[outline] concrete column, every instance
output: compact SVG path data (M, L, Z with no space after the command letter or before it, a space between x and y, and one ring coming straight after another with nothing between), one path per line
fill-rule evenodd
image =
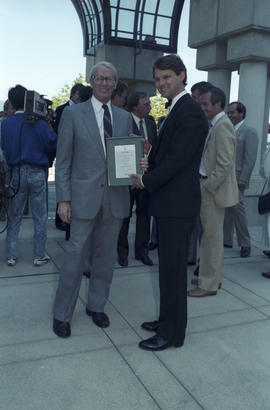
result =
M228 104L230 96L231 76L231 72L230 70L222 69L213 69L215 70L210 70L208 73L208 81L214 85L215 86L223 90L225 94L226 98L226 105Z
M259 175L261 158L262 144L265 139L263 136L264 128L266 95L267 83L267 62L262 62L255 61L251 62L242 62L240 65L239 91L238 100L242 102L247 108L247 115L246 122L257 130L259 141L257 160L253 171L253 175Z
M270 103L270 76L268 76L267 79L266 95L265 102L264 125L263 123L263 133L261 147L261 156L263 155L266 149L268 134L269 119Z

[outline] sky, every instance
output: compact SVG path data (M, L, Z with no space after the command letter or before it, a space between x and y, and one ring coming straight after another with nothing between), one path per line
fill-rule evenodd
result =
M83 40L80 22L71 0L9 0L1 3L0 12L1 61L0 66L0 101L6 101L9 88L19 83L30 89L46 95L50 98L59 93L64 84L71 84L80 72L85 76L85 68L86 60L83 56ZM187 47L188 38L189 0L185 1L180 23L178 52L187 67L188 77L187 92L195 82L207 80L207 73L196 69L196 50ZM234 72L232 82L231 97L236 100L238 87L238 76Z

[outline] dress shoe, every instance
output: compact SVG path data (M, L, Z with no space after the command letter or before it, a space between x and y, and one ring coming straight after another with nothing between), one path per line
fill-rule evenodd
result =
M191 284L192 284L198 287L199 283L199 279L193 279L191 280ZM218 288L218 289L222 289L221 288L222 285L220 281Z
M188 263L187 264L191 266L194 266L196 263L196 261L188 261Z
M151 250L153 250L157 248L157 243L150 242L148 245L148 249Z
M142 349L152 351L159 351L164 350L169 347L171 346L180 347L184 344L184 340L179 343L174 344L173 342L163 338L160 336L156 335L148 339L144 340L139 343L139 347Z
M270 279L270 272L262 272L262 276L268 279Z
M87 315L92 317L93 322L99 327L104 328L109 327L110 324L108 316L103 312L94 312L90 310L86 307L86 313Z
M224 244L224 248L233 248L233 246L232 245Z
M149 266L153 266L153 262L148 255L143 255L140 257L136 258L136 259L141 261L144 264Z
M84 276L88 278L90 278L91 274L91 272L89 271L85 271L83 272L83 276Z
M156 331L158 329L159 325L159 321L154 321L150 322L143 322L141 325L141 326L144 330L151 331Z
M60 222L56 224L55 223L56 229L63 231L67 231L67 225L69 225L63 222Z
M217 291L209 291L198 287L192 290L189 290L187 293L188 296L193 297L200 297L213 296L217 294Z
M126 257L119 257L118 260L119 265L123 267L127 267L128 265L128 258Z
M251 252L251 248L249 247L241 247L240 256L241 257L249 257Z
M265 250L264 249L263 254L270 258L270 250Z
M71 323L67 322L60 321L54 318L53 323L53 330L55 334L59 337L63 338L67 338L70 337L71 333L70 324Z
M199 275L199 264L195 269L193 273L196 277L197 276Z

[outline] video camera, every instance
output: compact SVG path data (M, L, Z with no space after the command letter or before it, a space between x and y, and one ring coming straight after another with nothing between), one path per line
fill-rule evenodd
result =
M25 122L28 123L33 123L38 120L42 119L49 122L50 118L49 118L52 112L51 108L52 102L51 100L44 98L44 95L41 95L34 91L30 90L25 92L24 106Z

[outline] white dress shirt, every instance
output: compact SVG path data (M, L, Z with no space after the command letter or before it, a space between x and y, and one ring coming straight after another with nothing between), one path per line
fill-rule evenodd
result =
M145 120L144 118L140 118L134 114L132 113L131 113L134 120L139 131L140 129L140 122L142 119L142 124L144 132L145 139L148 140L147 128L146 127Z
M168 108L168 113L170 113L170 112L175 104L176 104L179 99L186 94L187 94L187 92L185 89L176 96L172 99L172 103L171 104Z
M104 125L103 121L104 113L104 109L102 108L103 104L103 103L98 100L93 96L92 95L91 100L92 104L96 118L98 126L100 133L101 140L104 150L106 156L106 149L104 135ZM107 105L111 116L111 121L113 125L112 111L111 106L111 101L109 101L105 104Z
M241 121L234 126L236 132L238 129L239 129L244 122L244 120Z

